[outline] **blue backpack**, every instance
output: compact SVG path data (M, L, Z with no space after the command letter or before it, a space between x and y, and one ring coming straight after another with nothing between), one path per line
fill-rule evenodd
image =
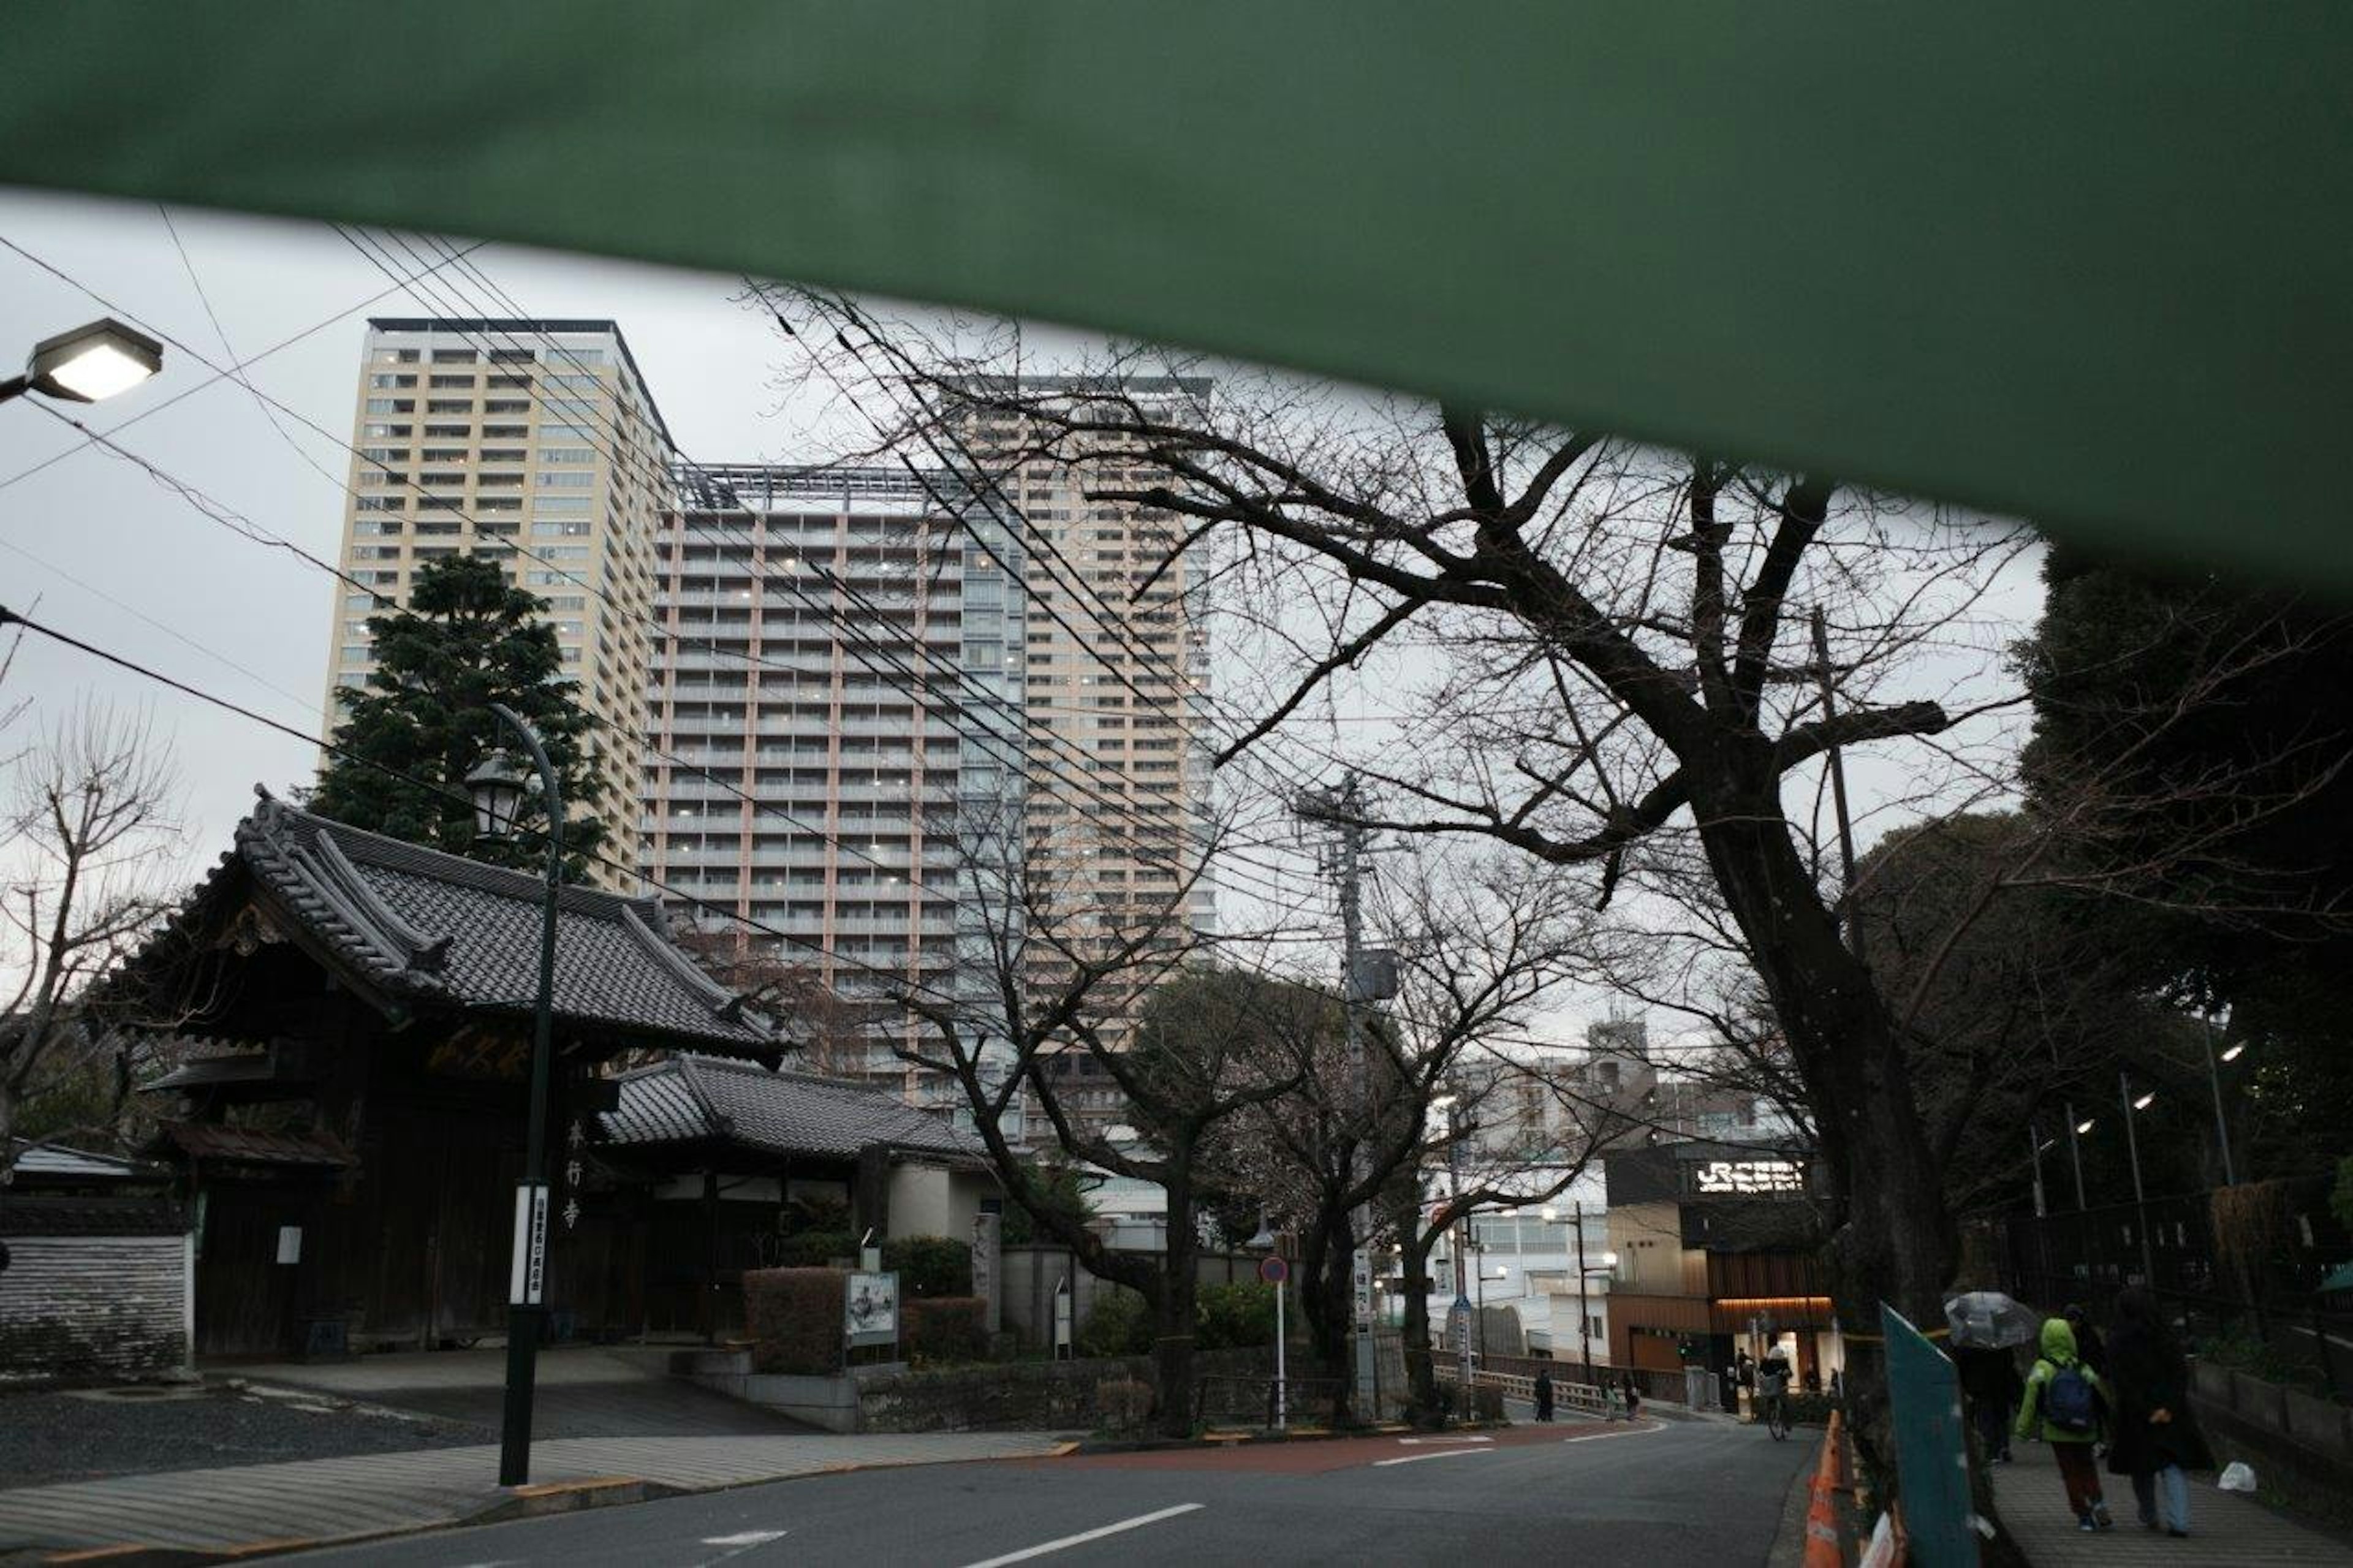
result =
M2078 1365L2072 1363L2058 1368L2043 1388L2043 1415L2048 1424L2063 1432L2086 1434L2093 1432L2096 1420L2095 1391Z

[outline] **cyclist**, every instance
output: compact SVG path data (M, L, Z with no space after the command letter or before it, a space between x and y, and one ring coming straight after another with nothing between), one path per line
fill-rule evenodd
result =
M1786 1438L1788 1429L1787 1397L1791 1373L1787 1361L1776 1350L1757 1366L1757 1382L1758 1400L1767 1428L1776 1439Z

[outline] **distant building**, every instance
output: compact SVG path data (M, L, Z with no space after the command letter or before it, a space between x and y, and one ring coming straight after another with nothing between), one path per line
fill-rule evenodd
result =
M515 581L547 600L565 673L579 683L578 702L604 724L583 738L600 788L588 805L608 826L611 860L625 867L636 859L638 761L650 653L657 520L667 491L670 438L617 324L609 320L372 318L363 353L340 566L353 582L337 584L325 710L328 731L340 722L339 689L364 685L375 665L366 622L380 603L404 606L419 564L464 552L509 563ZM599 864L589 880L615 888L630 880L626 872Z
M1760 1359L1772 1348L1781 1349L1804 1387L1825 1382L1844 1362L1820 1253L1824 1235L1811 1152L1785 1141L1764 1142L1691 1141L1658 1144L1611 1154L1605 1160L1610 1232L1619 1264L1611 1295L1610 1342L1612 1364L1666 1371L1694 1363L1720 1372L1741 1349Z
M1197 552L1166 564L1180 531L1167 511L1087 493L1152 479L1149 467L1111 453L1096 456L1062 440L1052 460L1030 450L1035 434L1020 414L978 410L957 433L976 489L1013 519L1030 605L1019 644L1029 734L1028 848L1036 865L1064 886L1085 920L1113 923L1147 919L1197 871L1209 826L1208 562ZM1076 410L1108 394L1127 405L1180 411L1211 395L1208 378L1023 377L1018 393ZM1125 1118L1117 1089L1073 1058L1047 1068L1082 1126L1099 1132ZM1215 898L1208 882L1195 881L1179 920L1202 931L1215 929ZM1134 1031L1134 1012L1115 999L1101 1031L1117 1048ZM1065 960L1040 955L1033 965L1037 983L1052 985L1072 973Z
M967 1005L978 1030L1001 1018L987 961L990 913L976 874L1019 849L1026 792L1019 651L1026 624L1019 542L989 516L958 519L946 500L956 481L895 469L681 466L660 531L658 613L665 632L647 681L655 744L644 763L643 865L656 882L683 900L686 918L807 977L853 1007L895 984ZM961 1089L904 1064L893 1049L914 1037L875 1032L859 1057L825 1065L893 1084L916 1101L963 1107ZM966 531L1004 554L1002 566Z

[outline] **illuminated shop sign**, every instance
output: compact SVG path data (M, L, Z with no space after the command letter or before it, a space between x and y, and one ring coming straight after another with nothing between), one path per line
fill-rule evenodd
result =
M1800 1163L1781 1160L1748 1160L1741 1161L1712 1161L1696 1165L1694 1174L1696 1191L1704 1194L1797 1194L1804 1191L1803 1172Z

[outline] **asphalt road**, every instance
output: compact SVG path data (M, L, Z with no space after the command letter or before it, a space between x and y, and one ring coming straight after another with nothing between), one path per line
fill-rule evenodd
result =
M1646 1424L1639 1428L1586 1424L1516 1427L1486 1442L1389 1437L1205 1452L1110 1456L849 1473L364 1545L301 1557L302 1563L593 1568L596 1565L758 1565L832 1562L966 1568L1043 1560L1054 1564L1444 1563L1461 1568L1573 1561L1594 1568L1683 1563L1715 1568L1762 1568L1771 1548L1786 1492L1814 1446L1769 1440L1760 1429L1706 1424Z

